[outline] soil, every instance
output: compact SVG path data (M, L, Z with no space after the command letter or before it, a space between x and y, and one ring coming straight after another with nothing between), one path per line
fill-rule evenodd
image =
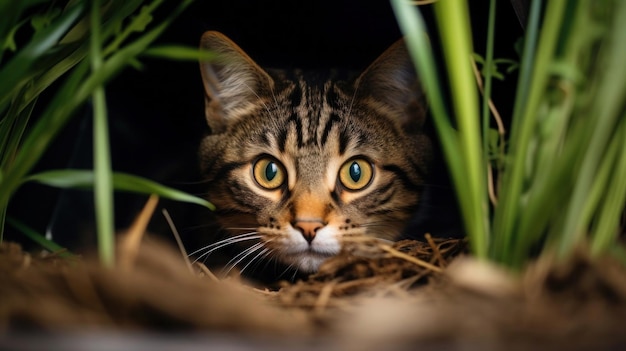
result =
M236 277L218 281L203 265L191 266L172 248L145 237L134 250L120 247L116 268L105 268L89 257L71 259L23 252L17 244L5 243L0 246L0 348L20 350L51 348L77 350L89 345L91 349L107 349L101 345L123 345L125 349L192 349L211 346L232 347L239 349L284 349L409 350L419 346L423 349L618 349L626 345L622 324L626 319L626 268L610 258L590 259L582 250L570 261L558 264L549 259L535 262L521 274L515 274L473 259L466 254L466 241L430 239L426 242L406 240L390 245L371 240L349 246L338 256L327 261L316 274L295 283L284 282L279 290L259 289Z

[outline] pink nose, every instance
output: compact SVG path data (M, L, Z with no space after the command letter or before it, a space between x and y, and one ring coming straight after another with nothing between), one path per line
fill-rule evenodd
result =
M317 220L297 220L293 225L296 229L300 231L305 240L310 244L314 239L318 230L324 227L324 222Z

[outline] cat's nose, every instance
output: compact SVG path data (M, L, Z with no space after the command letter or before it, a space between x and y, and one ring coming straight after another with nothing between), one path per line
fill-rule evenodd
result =
M314 239L318 230L324 227L324 223L319 220L298 220L294 223L293 227L300 231L305 240L310 244Z

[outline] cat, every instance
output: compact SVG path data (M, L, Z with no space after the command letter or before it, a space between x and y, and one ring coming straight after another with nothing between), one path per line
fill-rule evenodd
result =
M200 151L201 170L208 187L208 200L217 205L216 215L220 224L230 234L229 238L204 248L205 254L216 248L236 243L249 243L234 259L235 264L245 259L249 262L274 259L303 273L315 272L324 260L340 252L343 242L363 236L397 240L419 205L433 158L433 140L423 131L428 107L403 40L396 42L353 80L338 73L327 73L263 69L232 41L219 32L209 31L201 37L201 48L214 52L218 58L200 64L205 96L205 113L210 132L201 142Z

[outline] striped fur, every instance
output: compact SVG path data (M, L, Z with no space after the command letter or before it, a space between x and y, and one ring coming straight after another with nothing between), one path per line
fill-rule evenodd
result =
M333 73L328 74L263 70L239 48L220 33L208 32L203 35L201 46L220 54L218 61L200 64L206 95L206 117L212 133L203 140L200 152L202 169L208 183L208 199L217 205L219 222L234 236L245 232L236 228L245 228L258 233L260 245L250 252L251 257L273 257L304 272L314 272L324 259L339 252L342 243L355 237L366 235L392 240L396 238L417 206L432 156L430 140L422 133L425 111L423 99L403 42L399 41L391 47L357 78L350 80ZM373 177L367 186L354 192L343 185L338 177L342 165L361 158L371 165ZM255 179L253 168L256 161L268 156L283 166L285 182L273 190L264 189Z

